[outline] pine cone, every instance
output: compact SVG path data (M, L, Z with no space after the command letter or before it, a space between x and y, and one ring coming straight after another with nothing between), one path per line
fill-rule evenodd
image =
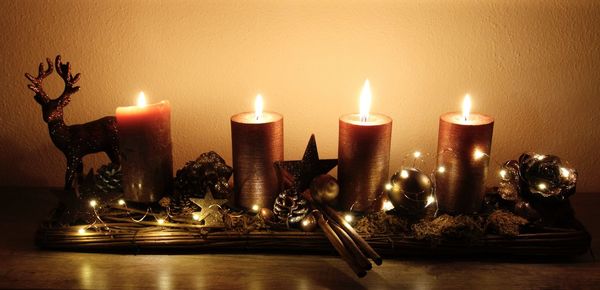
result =
M104 165L99 168L96 175L95 182L96 188L105 193L116 192L123 192L122 183L122 172L120 166L112 163Z
M309 210L308 203L304 198L300 196L295 188L290 188L280 193L277 197L275 201L273 211L277 219L281 222L288 224L297 224L307 215Z

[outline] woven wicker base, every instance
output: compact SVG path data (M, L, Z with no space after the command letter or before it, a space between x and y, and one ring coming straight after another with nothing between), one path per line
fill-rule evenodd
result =
M174 229L148 226L133 230L119 230L117 225L109 232L90 232L80 235L72 228L55 228L41 227L37 233L36 240L38 246L45 249L96 252L173 252L173 250L188 252L235 251L251 250L264 252L279 251L296 251L320 253L333 251L332 247L321 232L308 233L293 231L256 231L245 233L221 231L204 233L196 229ZM459 241L453 240L426 241L398 236L381 235L364 238L384 257L411 255L486 255L565 257L577 256L586 253L590 248L591 237L584 228L579 225L571 229L550 229L545 233L523 234L513 238L508 238L495 235L487 235L482 239L474 241Z

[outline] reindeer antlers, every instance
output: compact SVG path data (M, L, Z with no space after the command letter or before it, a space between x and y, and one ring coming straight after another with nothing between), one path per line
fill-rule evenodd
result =
M48 98L46 94L43 90L42 83L44 78L45 78L53 72L53 65L50 59L48 57L46 60L48 64L48 69L44 71L44 67L43 63L39 63L38 76L34 78L31 74L27 73L25 73L25 77L30 80L32 84L29 84L28 87L31 90L41 97L46 99Z
M57 55L55 62L57 72L61 77L64 81L65 85L64 91L58 99L64 100L65 104L64 105L68 104L70 100L70 96L78 91L81 87L73 85L78 81L80 77L80 73L77 73L74 77L71 73L71 66L69 61L65 64L62 63L60 55Z
M62 63L60 54L58 55L55 60L56 71L63 80L65 84L64 92L57 99L64 102L65 106L70 100L70 96L80 90L80 86L73 86L80 80L80 72L73 76L71 72L71 66L69 62L65 64ZM36 93L35 99L41 103L50 100L43 89L43 79L45 78L53 72L53 65L50 59L48 57L46 60L48 64L48 69L44 71L44 66L41 62L39 66L38 76L34 77L28 73L25 74L26 78L30 80L32 84L28 84L28 88Z
M77 73L74 77L71 73L71 66L69 61L65 64L62 63L60 54L56 58L55 62L57 70L57 72L65 82L65 86L69 86L74 88L73 89L77 90L80 88L78 87L74 87L72 86L79 80L80 76L80 73Z

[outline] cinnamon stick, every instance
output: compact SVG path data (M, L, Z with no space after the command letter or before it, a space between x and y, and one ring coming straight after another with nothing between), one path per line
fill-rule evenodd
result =
M341 239L344 244L350 251L354 259L359 265L362 268L368 270L372 269L372 265L367 258L352 239L336 222L329 221L332 228Z
M333 220L343 227L343 228L359 247L365 252L367 256L373 260L376 265L382 265L382 259L379 255L354 229L351 225L347 222L334 210L331 207L324 205L326 212L330 218L333 218Z
M312 214L315 215L319 225L328 239L342 258L350 267L354 271L357 276L363 278L366 274L366 270L360 267L356 261L351 257L347 249L331 227L329 223L324 218L322 214L318 210L314 210Z

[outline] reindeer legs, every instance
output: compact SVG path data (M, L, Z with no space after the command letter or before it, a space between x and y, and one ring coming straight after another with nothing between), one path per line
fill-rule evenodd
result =
M64 189L67 190L71 190L75 179L76 177L80 182L83 177L83 163L80 157L73 156L67 159L67 167L65 175L65 185Z

